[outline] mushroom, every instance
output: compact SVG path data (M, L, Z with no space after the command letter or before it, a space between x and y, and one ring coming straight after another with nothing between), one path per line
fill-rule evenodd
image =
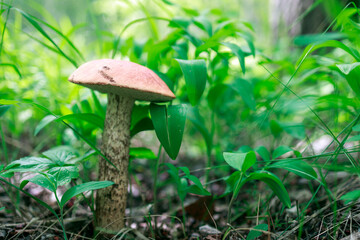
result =
M124 227L124 220L127 196L130 135L131 114L133 105L135 100L154 101L168 101L174 99L175 95L168 87L154 72L147 68L138 64L132 62L109 59L101 59L88 62L82 65L69 77L69 81L103 93L107 93L108 97L108 102L104 129L102 139L102 152L117 168L113 167L104 160L100 161L99 172L99 179L113 181L115 184L110 187L100 190L98 190L96 200L96 216L97 226L104 229L112 231L118 231Z

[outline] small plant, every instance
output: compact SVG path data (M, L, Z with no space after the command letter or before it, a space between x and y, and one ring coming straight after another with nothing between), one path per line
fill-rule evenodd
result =
M198 195L209 196L211 195L203 186L199 179L195 176L191 174L189 169L186 167L176 167L173 165L169 163L165 164L169 169L167 170L171 177L171 179L175 186L176 187L179 198L181 205L183 218L183 222L184 226L186 223L186 219L184 203L186 195L190 193ZM189 180L190 181L194 184L189 184Z
M259 155L263 157L266 165L259 169L255 166L256 160L256 155L254 151L249 151L244 153L240 152L230 153L232 152L224 152L223 155L224 159L229 165L237 170L230 176L226 180L228 187L225 194L232 193L232 197L229 204L228 209L227 222L231 224L231 211L234 202L237 198L243 185L249 181L258 180L262 181L268 185L274 193L286 207L290 208L291 206L289 195L282 182L277 176L268 170L275 168L287 170L307 179L316 179L317 175L313 168L305 162L297 159L287 159L276 161L275 159L286 153L293 150L286 146L281 146L275 150L273 154L273 160L270 160L270 155L265 147L261 147L257 148ZM252 166L255 171L248 171Z
M89 156L76 157L67 147L63 146L61 147L57 147L42 153L43 157L27 157L11 162L5 169L3 165L0 166L0 181L5 183L20 190L34 199L53 213L57 218L63 230L64 238L67 239L63 221L64 213L64 208L67 202L73 197L83 193L83 192L95 190L107 187L113 185L113 182L107 181L94 181L76 185L68 189L60 199L57 193L57 189L61 186L68 184L75 179L79 177L79 170L76 164ZM44 202L23 190L23 189L29 182L36 184L49 190L53 193L60 210L60 216L58 216L54 209ZM14 172L25 172L35 174L35 175L28 179L22 181L19 188L4 179L4 178L12 176ZM89 207L93 210L93 206Z

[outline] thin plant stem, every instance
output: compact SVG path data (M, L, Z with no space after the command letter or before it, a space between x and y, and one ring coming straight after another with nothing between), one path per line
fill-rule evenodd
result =
M243 177L244 173L242 171L238 182L237 183L237 184L233 192L233 194L228 207L227 223L231 224L230 223L231 217L231 210L234 202L238 195L239 191L240 187L241 189L242 184L241 184Z
M153 205L154 213L156 214L158 210L157 197L157 187L158 175L158 171L160 163L160 159L162 150L162 145L160 144L156 161L155 169L154 174L154 179L153 196ZM157 225L157 219L156 217L154 219L155 229L156 231Z
M3 156L4 154L5 163L8 164L9 162L7 151L6 143L5 142L5 138L2 125L0 122L0 135L2 140Z

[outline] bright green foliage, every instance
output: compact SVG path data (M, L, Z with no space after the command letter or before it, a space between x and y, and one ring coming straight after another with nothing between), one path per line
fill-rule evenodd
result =
M268 227L269 228L267 224L260 224L256 226L255 226L249 233L246 238L246 240L253 240L261 236L264 233L261 231L268 231ZM257 230L262 230L260 231L255 231Z
M186 105L173 105L169 106L152 104L150 108L151 117L157 136L164 147L169 156L174 160L177 156L180 149L185 124L187 109Z
M187 91L190 103L193 106L197 105L204 91L206 83L207 73L206 68L206 64L204 60L185 60L177 59L183 72L186 84Z
M352 201L357 201L360 197L360 190L353 190L355 191L351 191L342 196L341 197L340 199L344 201L346 202L344 203L354 202Z
M200 181L196 176L192 175L187 167L176 167L173 165L169 163L165 164L169 168L168 173L170 174L175 185L176 186L179 197L182 202L184 201L187 194L190 193L201 195L210 196L211 194L205 189ZM189 185L187 179L193 183ZM181 171L186 175L182 175L180 171Z
M256 156L254 152L252 151L245 153L236 153L224 152L223 155L226 162L232 167L240 171L245 172L251 167L255 164L256 160Z

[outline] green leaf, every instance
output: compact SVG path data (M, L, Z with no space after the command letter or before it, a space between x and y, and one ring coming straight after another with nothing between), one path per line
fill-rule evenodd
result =
M350 64L346 64L336 65L343 74L348 83L357 96L360 97L360 80L359 82L360 74L360 62L355 62L357 63Z
M293 160L289 159L287 160L281 160L274 163L268 166L267 168L270 169L274 168L283 169L294 173L301 177L305 178L310 180L317 179L317 174L311 166L307 163L303 161L297 160Z
M350 202L358 200L360 197L360 190L355 190L350 192L349 192L344 195L340 198L341 200L345 201L346 204Z
M296 64L298 66L303 60L307 56L314 51L318 49L327 47L338 48L343 50L352 56L356 59L356 61L360 62L360 55L358 51L353 48L347 46L341 42L334 40L330 40L323 43L317 44L313 44L306 47L301 56Z
M36 172L47 169L49 167L54 165L54 162L49 159L45 158L37 157L24 157L9 164L10 169L9 170L9 171L16 172L23 172L27 171Z
M270 155L269 151L265 148L267 147L262 146L258 146L259 147L255 148L255 151L261 156L264 161L270 161Z
M147 148L144 148L140 147L138 148L130 148L129 156L132 158L145 159L149 159L153 160L158 158L157 157L153 152L153 151Z
M242 79L237 79L234 84L230 85L232 88L234 90L241 96L243 100L250 109L254 111L256 110L256 105L255 98L253 92L253 88L251 84L247 81Z
M105 188L114 184L113 182L109 181L91 181L93 182L89 182L78 185L71 188L66 191L63 196L60 203L60 208L63 208L66 203L73 197L86 191L96 190L98 189Z
M347 142L358 141L360 141L360 135L357 135L352 137L348 139L347 138Z
M231 50L234 55L236 55L239 61L241 69L242 69L243 74L245 74L245 54L239 46L233 43L225 42L221 43L221 44L227 47Z
M195 184L194 185L190 185L187 189L188 194L189 193L193 193L193 194L209 196L211 195L203 186L199 179L195 176L194 175L190 175L188 176L184 176Z
M331 33L312 34L303 35L297 36L294 40L294 44L300 46L305 46L314 43L319 43L330 40L338 40L346 38L346 35L342 33L336 32L329 32Z
M360 131L360 124L356 124L358 125L353 126L352 130L355 131Z
M286 153L291 152L295 151L294 150L287 146L283 145L282 145L278 147L274 150L274 151L272 155L272 159L275 159L281 156Z
M305 138L306 136L305 127L303 124L291 123L288 124L284 123L279 123L279 124L283 129L284 131L295 138L300 140Z
M256 238L261 236L263 233L262 231L268 231L268 225L266 224L260 224L256 226L249 232L249 234L247 236L246 240L252 240L256 239ZM257 230L261 230L261 231L257 231Z
M53 175L56 180L56 182L57 186L61 186L71 182L71 178L72 179L79 177L79 169L75 166L65 166L61 167L54 167L49 170L48 173L49 174Z
M257 171L249 174L248 178L246 180L247 182L253 180L258 180L262 181L268 185L272 190L274 193L286 207L290 208L291 204L290 199L288 193L280 179L275 175L270 172L266 171Z
M188 193L190 193L203 196L211 196L211 192L210 194L205 188L201 188L194 184L189 186L184 190Z
M27 180L23 180L20 185L20 188L23 189L28 182L30 182L36 184L49 190L54 193L55 193L57 188L56 183L56 181L54 177L50 175L40 174L37 175Z
M16 65L9 63L0 63L0 66L6 67L10 67L18 74L19 78L22 78L22 76L19 70L16 66Z
M57 119L57 117L52 115L48 115L44 117L39 123L36 127L34 132L34 136L35 136L46 126L50 123Z
M206 31L210 38L212 35L212 26L210 21L204 16L199 16L194 18L194 24L203 30Z
M185 124L187 109L186 105L173 105L169 106L150 104L150 111L152 120L155 130L157 136L159 140L168 154L172 159L176 159L181 145Z
M224 152L223 155L224 158L227 163L232 167L244 173L252 166L255 164L256 160L256 154L252 151L245 153L236 153Z
M5 207L1 207L0 210L1 211L5 209Z
M205 88L207 75L206 64L204 60L187 60L175 59L177 60L184 75L188 97L191 104L193 106L197 105L203 93Z
M241 37L244 38L248 45L252 55L253 55L254 58L255 56L255 47L253 42L254 40L251 34L246 32L237 32L236 34Z
M1 117L10 109L11 105L1 105L0 108L0 117Z
M74 152L69 150L58 148L54 148L56 149L51 149L44 152L42 154L48 158L54 163L58 166L62 166L69 162L74 158L77 156L73 153Z

